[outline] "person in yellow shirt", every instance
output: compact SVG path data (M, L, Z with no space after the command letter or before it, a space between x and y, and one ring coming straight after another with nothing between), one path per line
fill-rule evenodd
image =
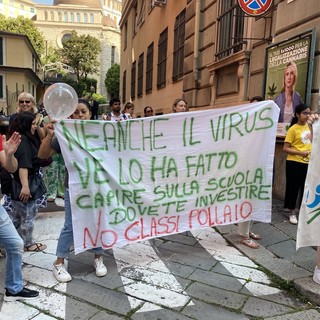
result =
M295 211L296 205L300 208L304 187L308 166L312 146L311 141L311 133L307 121L311 114L310 108L304 104L299 104L295 109L294 116L292 120L291 125L288 131L285 139L283 148L284 152L288 154L286 161L286 186L284 206L290 210L289 220L291 224L297 224L297 219ZM300 195L298 200L298 195Z

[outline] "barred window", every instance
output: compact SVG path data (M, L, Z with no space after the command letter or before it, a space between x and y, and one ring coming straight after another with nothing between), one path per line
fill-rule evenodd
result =
M237 0L219 0L219 6L218 27L217 51L216 55L218 59L224 58L240 51L243 49L244 39L243 40L244 26L244 14L238 4Z
M115 53L116 47L115 46L111 46L111 65L114 65L115 63Z
M137 93L138 97L141 97L143 92L143 69L144 57L144 53L143 53L139 56L138 65L138 91Z
M174 82L182 78L183 74L184 58L184 54L185 32L185 10L183 10L176 18L174 30L174 41L173 62L173 72L172 77Z
M124 25L124 30L122 31L124 31L123 35L124 47L123 45L124 49L124 51L127 47L127 40L128 26L126 21Z
M157 82L157 86L158 88L162 88L166 86L166 73L167 53L168 33L168 29L166 28L160 35L159 39L158 48L158 67Z
M147 50L147 54L146 73L146 93L148 93L152 92L153 80L153 65L154 47L154 43L150 44Z
M135 60L132 64L131 75L131 98L134 99L135 97L135 90L136 84L135 80L136 74L136 62Z
M125 103L126 99L126 69L123 73L122 82L122 102Z

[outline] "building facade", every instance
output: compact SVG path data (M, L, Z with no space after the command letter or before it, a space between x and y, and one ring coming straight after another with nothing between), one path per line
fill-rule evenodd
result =
M0 14L3 14L4 16L14 18L20 16L31 19L36 14L36 10L34 2L31 0L2 0L4 1L0 1Z
M298 59L302 61L297 79L305 78L303 89L306 93L303 100L314 110L320 111L319 94L320 63L319 59L320 11L320 0L273 0L267 12L261 15L249 15L244 13L237 0L124 0L120 26L122 35L121 58L121 100L134 102L137 116L143 116L144 106L152 106L156 114L170 113L174 99L182 97L186 100L191 111L225 107L248 103L253 96L262 96L266 99L274 99L281 89L280 79L283 83L284 66L278 76L277 85L276 78L269 80L271 85L266 85L270 69L277 70L278 63ZM284 198L285 182L285 167L286 155L283 151L283 137L279 137L276 142L275 153L274 195L279 198ZM247 1L255 6L262 1ZM311 32L311 39L304 35ZM287 46L279 45L288 41ZM271 59L268 52L274 55ZM310 53L306 53L307 46Z
M39 99L37 87L42 87L42 81L37 75L40 69L40 59L29 40L26 36L14 33L0 31L0 108L7 114L11 114L15 112L17 107L17 98L20 92L25 91L31 93L37 100Z
M113 20L115 24L119 27L119 23L121 18L122 4L122 0L103 0L102 2L102 6L104 15Z
M55 0L52 6L42 5L36 5L37 13L35 24L42 32L46 42L47 47L62 48L63 39L69 36L73 29L80 35L89 35L98 39L100 43L101 51L99 58L100 64L100 69L98 75L89 75L97 79L97 92L109 98L105 87L104 82L107 70L115 63L119 63L120 59L120 30L116 22L116 17L120 16L120 12L116 15L118 7L121 11L121 6L114 6L114 15L109 17L104 14L104 10L100 0L85 1L79 0ZM109 4L113 9L113 2L119 4L121 1L113 1Z
M121 96L122 102L130 100L136 104L137 115L142 115L144 106L151 105L158 114L170 112L172 102L179 96L187 100L190 110L197 110L222 107L246 103L252 96L264 94L264 73L266 48L273 44L295 36L307 30L315 29L316 37L319 37L320 21L320 2L316 0L301 0L274 0L266 14L254 17L244 14L238 4L238 0L124 0L120 26L122 35L121 60ZM316 41L313 76L313 80L310 86L311 98L309 102L314 110L318 105L319 81L319 41Z

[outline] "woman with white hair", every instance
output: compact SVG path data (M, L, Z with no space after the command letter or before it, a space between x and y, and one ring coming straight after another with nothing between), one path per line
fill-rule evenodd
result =
M9 121L9 125L10 125L20 112L30 112L34 113L34 114L38 112L36 105L35 99L31 94L26 92L23 92L19 94L17 103L18 103L17 107L17 111L16 113L11 115Z

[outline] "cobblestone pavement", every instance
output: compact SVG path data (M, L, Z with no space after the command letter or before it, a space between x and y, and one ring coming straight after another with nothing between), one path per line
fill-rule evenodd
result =
M64 217L64 211L40 212L36 221L35 232L36 239L47 244L45 252L23 254L23 273L27 286L40 291L40 298L26 302L3 302L4 287L0 288L0 320L21 320L45 320L54 319L81 320L156 319L177 320L190 319L209 320L268 319L278 320L311 319L320 319L319 304L320 286L312 282L312 274L315 263L315 248L305 248L295 252L295 240L296 226L290 225L282 211L281 203L274 199L273 212L272 224L255 223L252 230L262 235L261 246L258 250L251 249L240 244L236 226L224 226L217 229L205 229L146 241L106 251L103 259L108 269L108 275L100 279L95 276L93 265L93 254L89 252L71 256L69 263L69 271L73 277L72 281L66 284L58 283L51 272L57 241ZM4 281L5 258L0 258L0 275L2 285ZM284 289L289 288L296 290L295 294Z

